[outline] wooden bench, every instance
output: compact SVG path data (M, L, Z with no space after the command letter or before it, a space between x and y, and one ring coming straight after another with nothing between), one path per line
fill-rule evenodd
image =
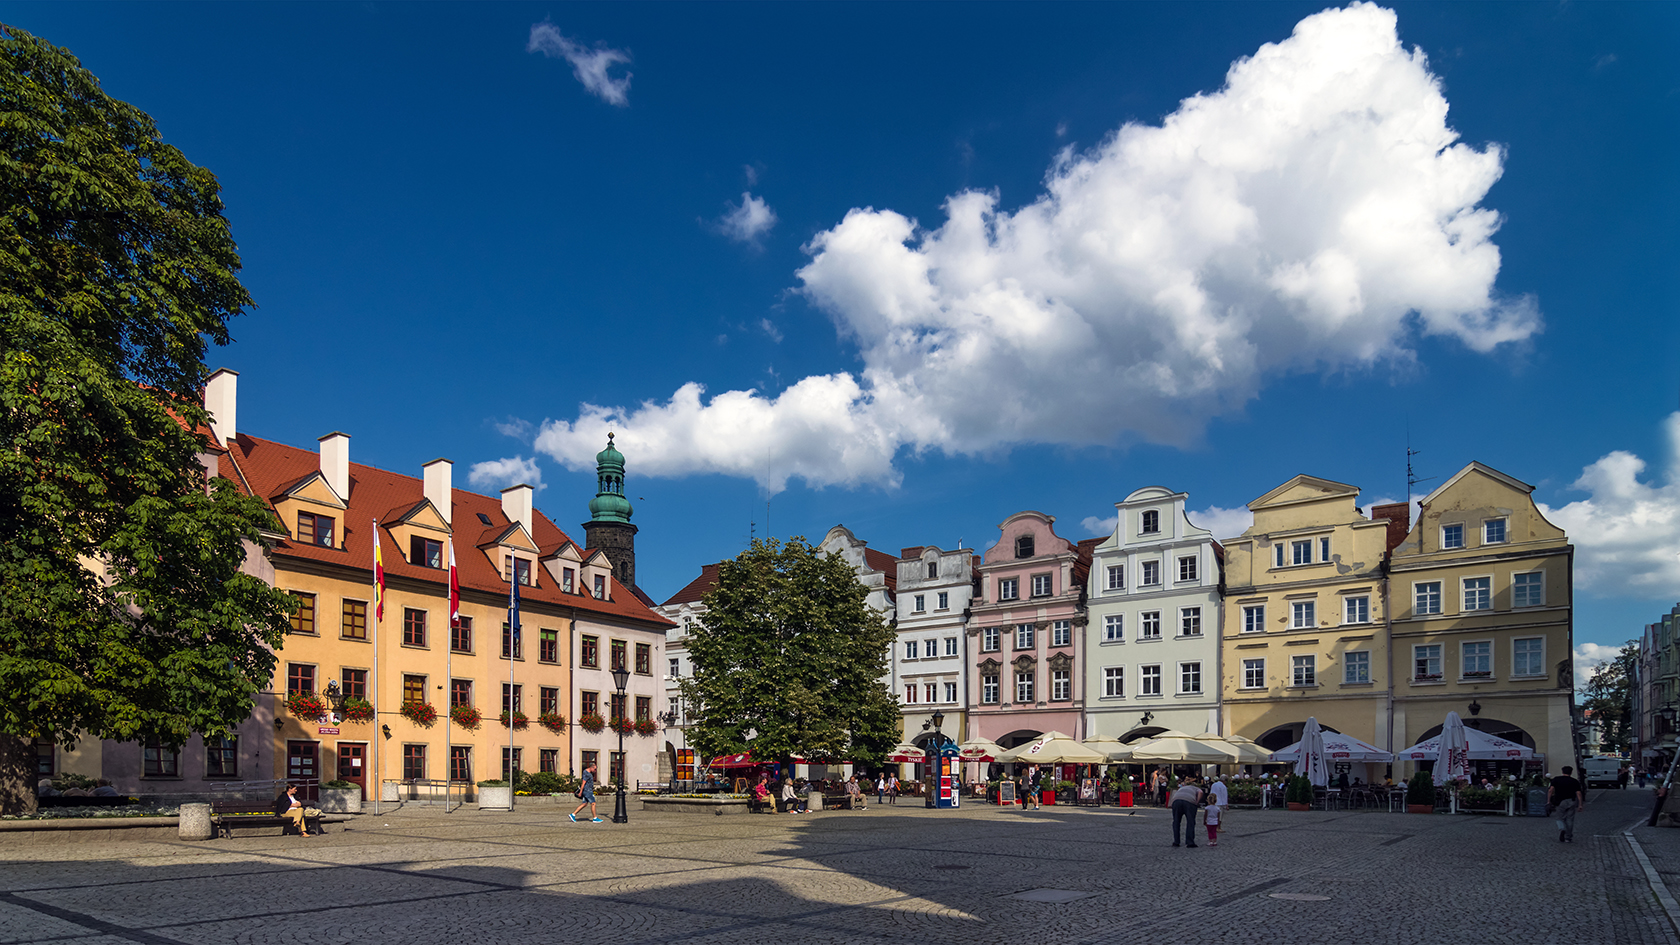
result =
M835 810L840 809L853 810L852 795L847 793L831 794L824 793L822 797L824 810Z
M232 799L218 799L211 802L212 821L222 838L231 838L231 828L281 826L283 836L291 823L290 818L274 815L274 802ZM305 819L306 828L316 833L324 833L319 815Z

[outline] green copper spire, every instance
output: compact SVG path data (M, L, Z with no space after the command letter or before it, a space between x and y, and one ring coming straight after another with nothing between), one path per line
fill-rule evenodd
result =
M598 494L589 504L592 522L606 522L629 523L633 513L632 505L623 495L624 457L613 445L613 434L609 432L607 448L597 454Z

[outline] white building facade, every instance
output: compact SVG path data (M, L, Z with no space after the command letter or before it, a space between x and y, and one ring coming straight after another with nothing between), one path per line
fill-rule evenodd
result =
M1194 526L1185 515L1186 495L1155 486L1137 490L1115 505L1119 516L1114 534L1094 548L1087 593L1086 657L1087 729L1090 734L1132 741L1169 728L1192 734L1219 731L1222 550L1209 531Z
M967 639L964 630L975 581L975 560L972 550L945 551L933 546L904 548L897 563L897 637L891 665L892 687L897 696L903 718L904 741L920 744L931 739L932 728L924 729L936 710L944 715L940 733L960 742L966 735L967 676L965 672Z

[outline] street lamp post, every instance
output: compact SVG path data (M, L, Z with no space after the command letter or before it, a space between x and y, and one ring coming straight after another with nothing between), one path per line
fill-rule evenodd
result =
M611 670L611 676L615 685L619 699L618 734L618 749L619 771L614 813L611 821L616 824L628 824L626 791L627 771L628 766L624 751L624 723L627 718L628 706L626 689L629 673L622 665Z

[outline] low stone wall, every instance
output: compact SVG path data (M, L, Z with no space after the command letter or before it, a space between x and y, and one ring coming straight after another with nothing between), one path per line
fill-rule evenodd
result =
M694 798L663 796L645 796L640 796L643 811L660 811L722 815L723 814L744 814L748 812L748 800L744 798L718 798L714 797Z

